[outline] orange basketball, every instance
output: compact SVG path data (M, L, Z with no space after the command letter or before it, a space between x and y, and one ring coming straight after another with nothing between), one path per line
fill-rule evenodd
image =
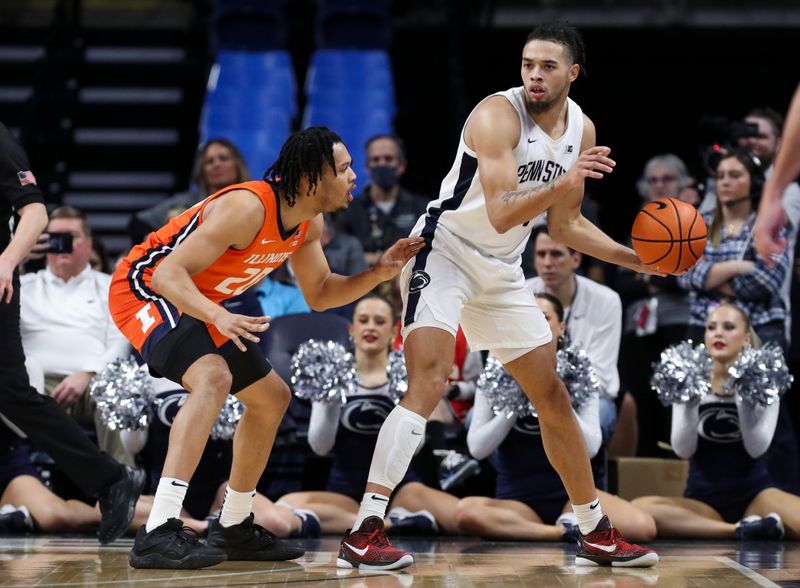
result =
M692 267L703 254L707 237L707 229L702 217L694 206L675 198L660 198L645 205L636 217L631 231L632 245L642 263L664 273L671 274L680 274Z

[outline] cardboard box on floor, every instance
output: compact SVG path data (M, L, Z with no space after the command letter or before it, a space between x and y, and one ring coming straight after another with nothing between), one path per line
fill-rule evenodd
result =
M688 474L688 462L684 460L651 458L616 458L617 494L628 501L641 496L653 495L681 497L685 488Z

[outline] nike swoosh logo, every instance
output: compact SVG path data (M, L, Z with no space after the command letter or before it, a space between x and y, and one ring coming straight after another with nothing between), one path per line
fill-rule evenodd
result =
M419 436L423 433L412 430L411 433L413 435Z
M590 505L590 509L594 509L598 507L596 506L599 506L599 498L594 504Z
M271 240L263 239L261 242L262 245L265 245L276 242L276 240Z
M362 549L358 549L349 544L345 542L344 545L348 547L351 550L358 555L362 557L366 554L369 548L369 546L366 547Z
M665 202L661 201L656 201L655 203L657 207L658 210L666 209L667 205Z
M584 544L593 548L609 553L613 553L618 549L616 544L608 546L600 545L591 543L584 541Z
M536 142L536 139L532 139L528 138L528 143L532 143Z
M373 494L371 497L374 500L382 501L384 502L388 502L388 498L381 497Z
M188 488L188 485L178 483L174 480L170 483L174 486Z

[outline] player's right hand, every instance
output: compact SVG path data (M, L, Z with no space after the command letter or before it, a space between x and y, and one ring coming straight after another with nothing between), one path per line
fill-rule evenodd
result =
M269 323L270 317L266 316L254 317L236 314L223 310L218 317L213 323L220 333L227 337L242 351L246 351L246 347L242 340L244 339L257 343L261 340L253 333L261 333L266 331L269 327Z

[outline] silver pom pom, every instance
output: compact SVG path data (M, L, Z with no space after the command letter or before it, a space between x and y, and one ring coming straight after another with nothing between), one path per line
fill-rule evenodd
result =
M387 367L387 372L389 380L389 394L396 405L397 405L408 390L408 380L407 371L404 359L404 355L402 351L391 351L389 357L389 363Z
M576 411L582 406L593 396L599 395L600 385L590 361L585 351L574 347L557 350L557 373L564 383L570 395L573 407Z
M240 401L234 396L229 394L227 397L218 417L213 426L210 435L211 439L216 440L229 440L233 438L236 427L244 411L244 407Z
M312 339L300 345L291 360L290 367L292 375L291 380L295 395L299 398L314 401L344 403L347 395L355 391L356 377L353 356L339 343L331 341L323 342Z
M729 378L724 387L726 391L735 393L744 400L763 406L769 406L782 396L791 385L793 378L788 369L782 350L777 344L770 342L760 349L749 347L742 350L733 365L728 368Z
M493 356L489 356L484 369L477 382L477 390L484 394L495 415L501 415L507 418L524 417L528 415L537 416L535 409L512 376L508 373L500 362Z
M140 430L148 428L152 415L152 401L153 391L147 374L136 362L133 356L126 359L118 359L110 363L92 379L89 390L96 403L97 410L103 423L109 430Z
M660 362L653 364L654 372L651 381L651 388L655 390L664 407L673 404L685 404L701 398L711 391L710 378L712 361L704 345L700 344L695 347L690 340L675 344L662 351Z

